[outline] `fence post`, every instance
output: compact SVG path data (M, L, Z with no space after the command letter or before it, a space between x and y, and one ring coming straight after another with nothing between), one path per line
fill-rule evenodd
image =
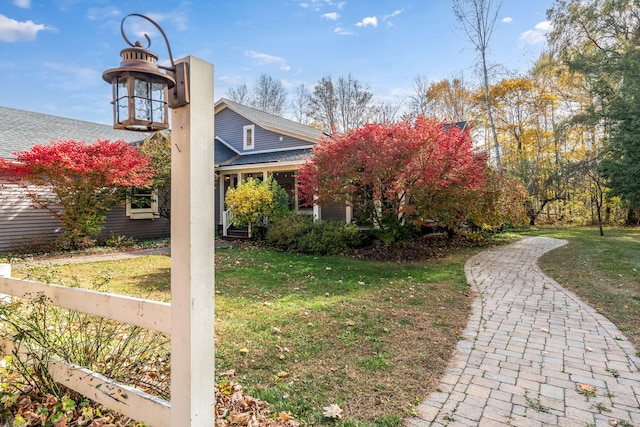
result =
M10 278L11 276L11 264L5 263L0 263L0 277L5 277Z
M208 427L214 425L214 214L214 114L213 65L190 56L175 62L185 62L188 68L187 77L190 88L190 104L172 109L171 212L171 383L171 427Z

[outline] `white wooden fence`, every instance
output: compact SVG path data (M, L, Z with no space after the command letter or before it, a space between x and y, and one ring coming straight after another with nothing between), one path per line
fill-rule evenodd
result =
M171 305L167 303L56 285L35 282L0 276L0 294L21 298L28 298L34 295L43 295L51 305L105 318L124 323L169 334L171 333ZM95 401L134 419L155 427L169 427L171 422L170 402L151 395L126 385L118 383L100 374L56 358L51 358L48 363L48 370L55 381ZM0 352L6 355L13 354L25 361L28 356L24 347L8 338L2 338L0 342Z
M171 403L121 385L85 369L53 360L50 367L59 382L126 415L154 427L209 427L215 424L214 300L214 189L211 181L214 175L214 80L213 65L191 56L175 61L187 63L188 75L186 81L199 90L190 91L190 104L172 109L171 198L172 213L171 218L171 305L157 302L84 290L41 284L8 278L0 278L0 293L23 297L28 292L43 292L54 304L111 319L171 334ZM4 351L13 352L14 343L5 343Z

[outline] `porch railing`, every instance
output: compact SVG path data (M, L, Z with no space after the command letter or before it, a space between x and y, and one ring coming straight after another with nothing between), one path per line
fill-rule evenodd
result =
M228 236L228 230L231 226L233 222L233 218L231 212L228 210L224 210L222 219L223 223L223 236Z

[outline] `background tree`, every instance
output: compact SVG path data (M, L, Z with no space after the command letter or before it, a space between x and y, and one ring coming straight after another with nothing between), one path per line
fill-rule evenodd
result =
M234 87L228 89L226 95L229 100L275 115L280 116L284 115L287 98L287 91L279 80L274 79L272 76L262 73L256 80L251 91L244 82Z
M311 94L305 84L301 83L296 88L290 106L291 111L293 116L293 120L299 123L307 125L311 123L310 112L310 98Z
M413 91L409 96L409 104L410 114L415 116L422 115L426 117L449 122L455 122L470 121L474 118L472 114L473 104L472 92L466 86L463 77L456 77L450 80L446 79L434 82L428 82L425 77L415 77Z
M428 76L424 75L415 76L413 82L412 91L408 97L408 106L411 115L415 116L434 117L430 115L429 100L427 95L430 82Z
M393 101L384 101L372 105L371 123L391 124L401 119L401 114L404 102L400 100Z
M281 82L266 74L262 73L256 81L252 94L251 106L259 110L278 116L282 116L284 113L284 108L286 104L287 93Z
M608 112L611 122L611 132L607 147L606 156L602 161L599 169L606 180L606 186L610 188L612 195L620 197L629 203L631 207L636 208L640 207L640 50L640 44L636 47L635 42L621 58L620 69L622 80L621 86L617 96L611 99Z
M323 139L314 150L313 155L301 168L298 182L302 197L309 202L347 205L353 205L356 216L378 228L379 235L384 241L391 242L407 238L413 229L434 219L444 226L452 228L462 221L459 215L468 199L476 195L483 182L484 172L484 159L473 155L469 131L453 126L446 128L442 122L427 119L421 116L413 121L405 121L393 124L369 124L364 127Z
M553 24L553 30L548 37L552 55L559 62L566 65L572 72L581 74L583 90L590 95L590 106L581 114L588 115L604 142L605 156L602 161L600 170L608 180L605 184L629 203L629 218L635 217L638 206L633 191L629 192L629 182L639 182L635 179L629 180L629 170L622 160L625 154L637 153L637 148L634 144L639 135L634 115L629 113L637 104L638 72L635 68L638 60L637 48L639 44L640 18L640 0L596 0L588 2L569 0L556 2L548 12L548 18Z
M330 76L322 77L315 87L310 99L310 114L314 121L315 125L327 132L343 132L360 127L367 123L372 117L372 94L367 86L354 79L350 74L346 77L341 76L334 82Z
M74 249L91 243L91 238L102 230L107 211L125 200L127 191L131 187L145 188L151 185L154 172L149 158L138 152L136 148L122 140L112 141L99 139L93 144L72 140L55 140L47 144L35 145L28 151L14 153L14 159L0 159L0 175L3 179L20 185L35 207L47 210L49 214L58 220L64 229L63 241ZM49 191L41 191L42 186Z
M427 90L427 97L430 110L430 115L440 120L444 120L448 122L459 122L471 120L471 110L472 104L471 93L465 85L464 79L461 77L450 80L443 80L431 83Z
M139 149L140 153L150 158L155 171L152 188L156 194L158 201L158 214L162 217L170 220L171 216L170 202L171 200L171 134L168 132L156 132L146 139Z
M228 89L226 95L229 100L236 102L243 105L247 105L247 106L251 105L251 95L246 84L242 83L234 87Z
M487 57L490 41L494 31L501 5L501 1L487 0L453 0L453 10L456 17L462 26L467 37L479 53L483 87L485 92L485 105L493 143L496 166L501 170L501 157L500 146L493 119L492 108L489 97L489 88L490 84L489 73L489 69Z

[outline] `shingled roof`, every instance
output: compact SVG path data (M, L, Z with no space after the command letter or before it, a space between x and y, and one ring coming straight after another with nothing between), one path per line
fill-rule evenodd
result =
M312 148L304 148L272 152L265 152L245 154L242 155L232 149L219 138L215 138L215 163L216 167L244 166L257 164L270 163L295 162L301 162L311 156Z
M318 142L323 132L310 126L305 125L250 107L238 103L224 98L221 98L215 105L216 112L225 107L229 108L239 114L248 119L257 125L265 129L281 133L288 133L302 139L308 140L315 143Z
M146 137L145 133L117 130L113 129L112 126L73 119L46 114L16 109L0 106L0 157L11 158L14 152L29 150L35 144L45 144L55 139L71 139L91 143L97 139L124 140L130 143L142 142Z

